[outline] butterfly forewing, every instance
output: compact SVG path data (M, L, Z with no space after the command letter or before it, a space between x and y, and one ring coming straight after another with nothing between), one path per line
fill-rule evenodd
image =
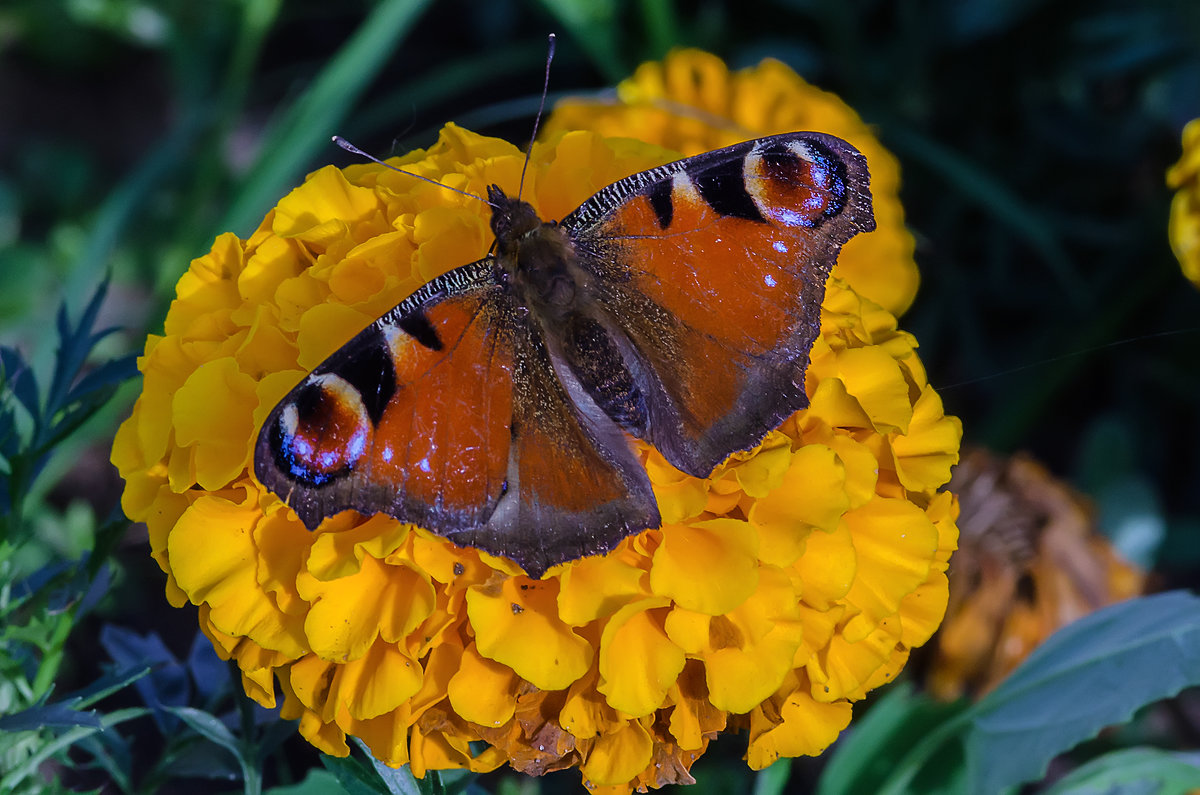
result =
M257 443L255 459L258 479L283 499L311 529L324 518L349 508L368 514L384 511L408 521L450 529L473 527L486 520L504 492L508 466L512 401L512 343L505 333L503 292L495 282L488 260L440 276L353 338L295 387L267 417Z
M649 417L643 436L679 468L703 477L732 452L751 447L790 414L808 404L803 385L809 350L819 330L824 284L842 245L857 232L874 229L865 159L843 140L815 133L797 133L750 141L640 173L605 188L562 222L575 240L582 264L597 274L598 301L607 313L606 323L643 375L639 382Z
M537 577L555 563L611 549L621 538L659 522L649 482L611 420L598 411L586 416L575 409L550 360L539 327L496 279L491 259L449 272L425 287L352 339L296 386L267 417L257 443L255 459L258 479L283 499L310 528L348 508L367 515L382 512L430 529L456 542L508 557Z

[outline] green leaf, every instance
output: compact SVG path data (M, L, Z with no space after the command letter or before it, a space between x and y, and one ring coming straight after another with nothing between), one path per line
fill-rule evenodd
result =
M256 760L252 759L246 748L218 718L204 711L188 707L162 707L165 711L178 717L192 729L213 743L229 750L237 760L241 768L247 793L260 791L261 786L261 778Z
M760 771L755 777L753 795L782 795L790 777L792 760L788 758L781 758L766 768Z
M364 761L354 756L338 757L322 754L320 758L323 766L334 775L341 786L351 795L390 795L389 791L371 766Z
M116 732L101 732L79 740L76 747L92 756L95 765L102 769L112 780L120 791L128 793L133 791L132 755L127 738Z
M245 186L225 215L219 227L246 233L297 179L305 166L322 146L333 147L329 140L356 100L360 97L399 42L425 10L430 0L382 0L306 92L275 123L262 144L264 154L247 177Z
M624 78L628 72L619 54L616 21L617 10L615 0L542 0L543 6L554 15L565 28L572 34L573 40L585 49L597 68L604 73L608 81L614 83Z
M149 666L142 665L106 673L91 684L77 691L64 695L62 701L76 707L83 707L88 706L123 688L147 675L150 671Z
M1060 780L1052 787L1045 791L1043 795L1090 795L1096 793L1107 795L1180 795L1200 789L1200 769L1193 754L1189 757L1152 748L1131 748L1110 753L1088 762Z
M817 795L838 795L849 792L880 792L886 782L892 781L911 751L940 727L949 725L965 713L965 703L945 704L915 693L911 684L903 683L895 686L871 703L864 717L855 721L849 730L837 742L818 783ZM944 762L935 770L936 780L922 778L922 789L927 792L942 788L957 772L951 768L961 768L961 757ZM926 755L918 754L915 766L930 769ZM901 791L919 791L912 787L901 787ZM910 777L918 775L915 769Z
M93 734L109 729L124 722L147 714L147 710L140 708L130 708L116 711L103 715L99 727L85 726L75 726L48 742L38 746L35 751L11 769L5 770L0 778L0 792L14 792L19 783L35 775L43 762Z
M273 787L267 790L265 795L351 795L339 783L337 777L332 773L326 770L311 769L302 782L288 786Z
M1177 591L1132 600L1103 609L1065 627L1045 642L1013 673L972 710L973 720L965 740L969 786L971 792L996 792L1008 786L1042 777L1051 759L1110 725L1127 720L1136 709L1200 682L1200 597Z
M101 720L94 711L78 711L60 703L31 707L9 715L0 716L0 731L12 732L33 731L44 728L52 728L56 729L76 727L85 727L100 728Z
M392 795L426 795L434 790L439 781L436 771L429 771L424 779L419 782L413 775L409 766L405 765L398 768L392 768L377 759L361 739L355 738L355 741L367 756L373 766L376 773Z
M38 385L33 371L18 351L8 346L0 346L0 385L13 394L29 414L35 416L39 413Z
M240 758L241 754L241 746L237 739L227 727L216 717L204 711L189 707L163 707L166 711L177 716L192 729L211 742L226 748Z

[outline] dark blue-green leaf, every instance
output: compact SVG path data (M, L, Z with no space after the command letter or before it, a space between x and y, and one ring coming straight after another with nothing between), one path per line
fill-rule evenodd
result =
M321 764L336 777L339 784L351 795L390 795L389 790L373 769L364 761L355 756L337 757L321 754Z
M440 779L435 771L431 771L419 782L412 773L408 765L404 765L398 768L389 767L376 758L371 753L369 748L359 739L355 737L355 741L367 756L373 766L376 773L391 795L428 795L440 787Z
M178 717L193 730L213 743L221 746L233 752L236 757L240 758L242 754L240 745L237 739L227 727L213 715L194 708L186 707L166 707L167 711Z
M1090 795L1097 792L1106 795L1180 795L1200 789L1200 758L1195 754L1184 755L1151 748L1131 748L1110 753L1088 762L1057 782L1043 795Z
M38 416L39 410L38 385L33 371L18 351L8 346L0 346L0 385L10 391L31 415Z
M151 671L149 665L135 665L115 671L109 671L89 685L81 689L65 695L62 700L77 707L90 705L142 678Z
M44 728L71 728L80 726L100 728L102 723L95 711L79 711L60 703L31 707L10 715L0 716L0 731L13 732L38 730Z
M1014 784L1041 778L1052 758L1110 725L1127 720L1138 707L1174 694L1200 682L1200 597L1177 591L1133 600L1103 609L1065 627L1040 646L1014 673L977 705L965 742L970 792L995 792Z

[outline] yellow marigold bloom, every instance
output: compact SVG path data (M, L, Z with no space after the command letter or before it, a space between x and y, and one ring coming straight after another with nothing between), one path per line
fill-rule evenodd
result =
M1200 288L1200 119L1194 119L1185 126L1182 137L1183 154L1181 158L1167 173L1167 186L1176 190L1171 207L1168 232L1172 248L1181 265L1185 277Z
M898 162L856 113L837 96L810 85L783 63L770 58L753 68L732 72L717 56L698 50L675 50L662 62L644 63L618 87L616 102L576 99L559 102L546 124L547 132L582 129L655 143L688 156L770 134L798 131L826 132L847 140L867 157L877 229L873 234L856 236L843 247L833 274L898 317L910 307L918 289L919 273L913 258L914 239L904 226L904 212L899 199L900 172Z
M939 624L947 601L946 563L956 543L955 502L942 487L957 456L961 431L927 381L911 336L897 329L893 315L832 278L806 382L812 403L752 450L735 455L705 480L683 476L647 446L642 451L666 523L625 540L611 554L565 563L534 581L508 563L387 517L341 513L311 532L250 474L255 436L270 408L311 368L429 278L485 255L491 242L485 205L373 164L318 170L278 204L248 241L224 234L180 281L161 336L150 337L141 361L144 391L116 439L112 457L127 483L122 505L131 518L145 522L173 604L194 603L219 654L237 661L247 694L299 721L301 734L324 752L345 755L348 735L360 737L382 761L414 770L511 767L534 774L576 766L591 789L616 792L692 780L687 770L720 732L748 729L747 762L757 770L784 756L820 753L849 722L851 702L892 678ZM546 218L560 218L605 184L674 157L656 146L571 131L533 147L524 195ZM435 146L392 161L451 186L481 194L489 183L515 187L525 158L515 146L448 125Z

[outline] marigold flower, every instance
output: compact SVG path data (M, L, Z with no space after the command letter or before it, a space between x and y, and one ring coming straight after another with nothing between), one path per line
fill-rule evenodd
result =
M173 604L198 604L203 629L223 656L236 660L248 695L298 721L302 735L326 753L345 755L348 735L358 736L387 764L486 771L506 763L530 774L578 766L589 789L618 792L692 780L687 770L721 731L748 729L747 762L757 770L784 756L820 753L849 722L851 702L894 676L937 627L947 601L946 566L956 542L955 500L940 489L957 457L961 430L928 383L910 335L897 329L893 315L832 278L806 382L812 406L789 419L753 450L734 455L705 480L681 475L648 446L642 452L666 523L627 539L608 555L573 561L533 581L510 564L384 516L337 515L311 532L249 473L255 436L267 413L292 385L359 330L433 276L483 256L491 243L486 206L374 164L317 170L273 209L247 241L223 234L181 279L162 334L149 338L143 358L144 391L117 437L112 456L127 484L122 505L131 518L145 522ZM674 158L659 147L570 131L533 146L524 195L546 218L562 217L597 189L624 176ZM516 186L525 157L516 147L450 125L434 147L392 161L451 186L481 195L489 183Z
M1167 185L1177 191L1171 205L1168 234L1172 248L1181 265L1184 274L1195 286L1200 287L1200 119L1194 119L1185 126L1182 136L1183 153L1180 159L1167 173Z
M1142 593L1144 574L1120 557L1097 529L1094 514L1083 497L1049 474L1044 467L1024 454L1002 459L978 448L967 453L955 469L950 486L961 499L960 544L950 576L950 601L942 628L931 646L926 685L935 696L948 700L967 694L981 695L1000 683L1033 649L1061 627L1100 608Z
M765 58L758 66L733 72L717 56L695 49L675 50L661 62L643 63L630 78L618 85L616 101L571 99L560 102L546 124L546 132L586 129L612 136L628 136L660 145L688 156L766 135L795 131L815 131L833 134L851 143L867 157L871 175L871 186L877 228L873 234L856 236L844 246L832 274L845 280L855 290L899 317L909 308L917 292L919 273L913 258L914 239L904 226L904 213L899 199L900 165L855 111L835 95L811 86L784 63Z

